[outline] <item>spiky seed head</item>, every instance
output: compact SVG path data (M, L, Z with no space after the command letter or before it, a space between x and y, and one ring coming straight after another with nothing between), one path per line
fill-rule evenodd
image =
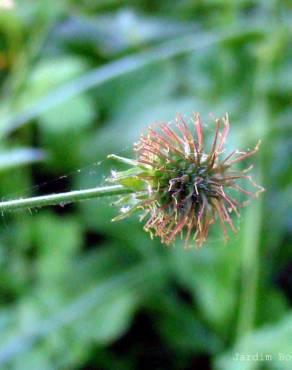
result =
M174 123L161 123L150 126L146 134L142 134L138 143L134 144L134 150L137 154L137 160L126 159L113 155L109 156L131 165L130 170L118 172L114 171L108 181L122 184L134 188L135 192L131 195L123 196L116 202L121 205L121 214L113 220L117 220L127 217L136 211L140 211L140 220L147 219L144 228L152 236L159 236L163 244L172 244L178 235L182 236L186 247L191 245L191 240L195 240L197 246L201 247L207 238L210 227L218 218L221 224L225 240L228 240L227 225L235 234L237 230L232 219L233 212L239 217L239 209L247 203L237 200L236 193L242 193L246 196L254 198L265 189L257 185L247 173L252 167L240 171L234 167L236 163L244 161L258 151L260 142L250 151L235 151L225 154L225 145L230 126L227 113L222 119L216 119L213 140L207 151L204 138L203 125L198 112L186 121L181 115L177 115ZM243 180L249 181L255 189L253 193L239 184Z

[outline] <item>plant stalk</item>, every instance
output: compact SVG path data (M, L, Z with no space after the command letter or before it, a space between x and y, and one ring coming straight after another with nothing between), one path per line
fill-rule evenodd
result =
M67 204L79 201L84 200L101 197L111 196L131 193L133 190L126 188L121 185L113 185L111 186L97 187L89 189L60 193L33 197L14 200L0 202L0 212L12 211L27 208L25 209L38 208L48 206L58 205L63 206Z

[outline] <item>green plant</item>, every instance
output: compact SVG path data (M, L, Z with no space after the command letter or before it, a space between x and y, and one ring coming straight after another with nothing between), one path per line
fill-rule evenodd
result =
M162 242L168 244L173 243L178 233L185 241L185 246L189 246L189 239L193 238L200 247L206 240L208 235L209 227L219 218L223 231L225 240L229 239L225 223L229 225L234 233L236 229L230 215L233 211L239 218L239 207L243 207L245 203L236 200L234 194L229 194L230 190L236 191L256 198L264 189L255 183L250 176L245 174L253 168L253 165L241 171L234 169L233 166L258 152L260 141L253 150L246 152L236 150L226 155L224 146L229 132L229 119L227 114L222 120L216 119L216 127L214 137L208 154L206 147L202 122L197 112L188 124L180 114L175 118L177 133L170 124L164 123L149 128L146 136L142 135L138 143L134 145L134 149L138 154L138 158L134 160L112 155L108 158L114 158L133 167L126 171L112 171L112 176L107 180L119 185L75 191L32 198L8 201L0 203L0 211L40 207L59 204L63 206L69 203L87 199L106 196L123 195L116 203L122 205L120 215L113 220L119 220L127 217L138 210L142 211L141 219L150 216L143 230L149 231L151 235L159 236ZM242 180L248 180L258 190L255 194L243 188L237 183ZM196 137L192 132L192 125L196 130ZM223 121L223 131L220 130Z
M292 354L291 281L291 186L292 182L291 141L291 8L288 1L230 0L172 1L139 0L61 1L11 1L13 8L0 11L0 131L1 201L67 192L73 189L91 189L107 186L105 175L126 170L128 165L104 159L109 152L135 159L129 149L150 122L172 119L178 111L190 116L195 107L206 117L210 111L219 118L227 111L232 119L232 128L226 147L226 154L237 148L252 149L258 138L262 139L261 149L252 160L254 164L253 177L268 190L265 194L240 211L241 218L231 218L238 231L225 246L219 222L214 224L203 249L185 252L180 238L169 248L161 247L159 238L150 239L135 216L111 224L118 211L108 204L115 198L93 198L64 207L24 208L2 213L0 220L0 368L4 370L82 370L86 369L127 370L158 368L170 370L208 369L217 370L291 370L291 361L278 360L279 353ZM236 353L257 354L272 354L272 361L235 361ZM205 120L205 137L213 138L214 124ZM246 197L239 193L239 202Z

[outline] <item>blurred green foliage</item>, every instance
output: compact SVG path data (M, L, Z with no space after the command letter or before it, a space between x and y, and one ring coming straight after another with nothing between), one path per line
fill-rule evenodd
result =
M291 191L292 179L291 135L292 131L292 81L291 2L282 0L200 0L165 1L143 0L135 1L117 0L49 1L0 1L0 150L1 198L7 199L36 194L83 188L101 184L114 165L104 157L110 152L131 156L131 146L145 126L154 121L172 119L176 112L189 113L199 110L208 124L206 130L211 132L212 124L208 112L220 117L228 110L232 125L229 148L248 148L261 138L263 143L256 165L256 179L268 189L261 199L251 204L242 214L238 234L225 246L219 231L213 234L204 249L185 252L179 242L172 248L166 248L143 233L141 224L135 219L113 224L109 221L117 213L108 200L93 200L62 208L56 207L35 212L21 211L2 215L0 226L0 368L15 370L76 369L216 369L220 370L259 369L292 369L292 363L292 247ZM273 355L273 361L235 361L235 353L248 354L262 353ZM288 355L286 361L279 359L279 353Z

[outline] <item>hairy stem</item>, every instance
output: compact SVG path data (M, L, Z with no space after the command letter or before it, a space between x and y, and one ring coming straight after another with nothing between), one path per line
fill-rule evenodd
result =
M101 197L118 195L123 194L131 193L133 191L131 189L123 187L122 185L113 185L111 186L97 187L89 189L68 192L34 197L20 199L0 202L0 212L10 211L22 209L40 208L40 207L56 205L63 205L83 200Z

